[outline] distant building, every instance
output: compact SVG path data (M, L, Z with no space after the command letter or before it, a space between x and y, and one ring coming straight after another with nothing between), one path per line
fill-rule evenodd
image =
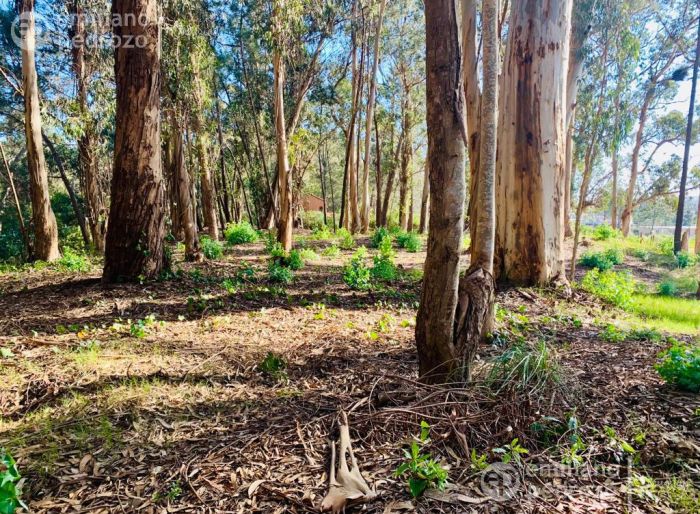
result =
M309 212L324 212L325 203L322 198L314 195L308 194L304 194L302 198L302 206L304 211Z

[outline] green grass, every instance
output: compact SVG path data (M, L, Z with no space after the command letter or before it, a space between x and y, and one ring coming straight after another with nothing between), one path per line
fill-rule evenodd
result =
M691 299L685 299L652 295L635 295L628 308L628 311L646 318L668 322L674 326L684 326L689 330L700 330L700 301Z

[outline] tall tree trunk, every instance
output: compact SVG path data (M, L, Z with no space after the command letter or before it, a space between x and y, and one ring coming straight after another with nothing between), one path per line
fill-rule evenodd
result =
M293 243L292 185L291 174L289 167L288 152L285 122L284 99L285 69L281 48L277 48L273 57L274 77L275 121L277 144L278 178L278 189L280 193L280 207L277 236L285 251L290 251ZM279 17L281 13L274 15L277 23L280 23Z
M482 13L483 19L483 90L481 102L480 123L479 173L478 178L477 219L471 222L475 227L473 245L473 258L470 268L460 281L459 288L459 300L455 322L455 341L461 378L466 381L470 380L473 363L479 344L493 324L493 314L495 295L495 283L493 275L493 266L495 247L496 214L495 199L495 182L498 112L498 67L499 57L498 0L484 0Z
M32 260L32 247L28 232L26 227L18 194L15 186L14 177L6 157L3 145L0 142L0 152L6 172L8 178L8 182L12 193L18 220L18 224L23 242L25 251L25 256L28 260Z
M179 225L183 231L185 246L185 261L198 262L204 260L200 247L195 216L195 207L192 188L193 184L185 161L184 142L184 133L181 122L178 117L177 113L173 112L171 117L172 131L172 159L174 174L174 180L177 184Z
M424 175L424 181L422 194L421 201L421 209L419 227L419 233L424 234L427 227L428 211L429 206L430 186L430 170L429 163L426 159Z
M399 224L401 229L405 231L408 230L408 216L410 200L409 195L412 193L409 191L412 159L413 155L412 140L412 104L410 94L411 93L404 76L404 91L402 125L402 136L403 146L401 152L400 185L399 188Z
M208 141L200 114L198 112L194 117L195 126L194 127L196 140L195 145L195 150L200 174L200 178L202 199L202 206L204 217L204 222L207 232L211 239L219 240L219 229L216 204L216 193L212 176L210 164L209 154L207 150L209 146Z
M674 252L677 253L681 251L681 241L683 229L683 221L685 210L686 188L692 139L693 123L698 74L698 68L700 64L700 21L698 21L698 31L696 45L696 52L693 70L691 93L689 110L687 124L683 163L680 189L674 236Z
M478 187L480 137L480 116L481 92L479 87L478 70L478 62L479 58L477 44L477 0L462 0L462 36L463 42L462 69L465 92L467 129L469 160L469 192L468 217L470 221L470 234L472 241L475 237L475 230L478 213Z
M362 205L361 214L361 231L366 234L369 229L370 207L370 190L369 173L372 124L374 120L374 112L376 97L376 80L379 61L380 44L384 13L386 4L386 0L381 0L379 12L377 20L373 54L373 62L370 80L370 86L366 117L365 141L364 154L363 179Z
M638 119L638 127L632 154L630 178L625 199L625 207L623 210L621 220L621 227L624 237L628 236L631 228L633 211L635 205L634 198L639 170L639 160L641 151L644 141L644 131L648 116L649 107L654 96L655 84L648 86Z
M58 243L58 232L56 219L50 203L47 169L43 148L41 114L35 56L36 33L35 29L34 0L17 0L17 9L22 18L21 28L22 41L21 50L25 116L25 126L28 168L34 230L34 254L37 259L50 262L60 258Z
M374 120L375 142L375 174L376 184L375 221L375 226L377 227L381 226L382 220L382 188L383 184L382 171L381 143L379 129L375 113Z
M619 152L616 148L613 152L611 166L612 179L611 194L611 227L617 230L618 226L617 220L618 218L618 187L619 165Z
M572 0L553 2L546 0L521 0L512 6L501 97L499 126L500 130L497 193L496 275L502 280L522 284L546 284L558 280L565 281L562 253L564 230L564 214L566 147L566 94Z
M111 190L111 204L105 253L104 281L137 280L142 277L155 278L165 266L164 242L165 228L164 205L164 190L161 156L160 92L161 88L159 7L157 0L113 0L112 14L122 20L141 20L115 26L115 36L124 39L145 41L145 46L122 45L115 48L116 106L116 122L114 168Z
M598 93L598 103L591 132L589 135L589 141L584 161L584 168L576 214L574 237L572 256L570 264L570 281L574 280L576 268L578 247L579 242L582 217L595 163L598 155L598 143L600 136L600 123L605 105L605 100L607 93L607 83L608 79L607 68L608 61L609 37L605 41L600 63L604 73L600 89Z
M319 148L318 155L318 160L320 179L322 195L323 205L323 220L324 226L328 226L327 207L326 182L324 168L323 156L321 148Z
M88 106L88 96L85 48L87 37L83 9L79 0L74 0L71 5L73 20L71 35L73 40L72 51L73 68L77 84L77 93L80 112L84 121L83 134L78 140L79 162L82 176L83 194L87 211L87 218L94 250L99 254L104 254L104 250L106 231L106 211L98 173L97 162L94 152L95 138L94 122Z
M698 209L696 221L695 239L694 250L696 256L700 256L700 196L698 199ZM700 288L699 291L700 294Z
M564 203L564 237L571 237L573 234L570 218L571 216L571 206L572 200L571 196L573 184L574 172L574 141L573 137L574 127L573 121L568 128L566 138L566 154L565 177L565 188L564 192L565 196Z
M428 244L420 306L417 317L416 336L420 377L427 382L444 382L449 380L458 363L456 359L454 340L455 321L458 298L459 265L462 236L465 195L465 187L464 94L462 88L460 68L460 47L455 0L432 0L425 3L426 37L426 67L427 73L426 92L428 155L430 170L431 199Z

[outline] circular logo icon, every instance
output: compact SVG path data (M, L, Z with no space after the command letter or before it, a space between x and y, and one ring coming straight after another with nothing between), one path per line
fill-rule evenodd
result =
M521 478L517 468L509 464L497 462L488 466L482 473L481 478L481 490L484 495L489 497L496 501L506 501L514 498L521 486Z
M30 50L49 42L50 34L46 21L43 16L39 15L32 11L25 11L20 14L13 20L10 31L11 37L15 45L23 50Z

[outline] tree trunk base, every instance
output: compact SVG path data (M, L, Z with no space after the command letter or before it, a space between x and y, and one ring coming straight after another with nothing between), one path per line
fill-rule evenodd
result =
M492 274L480 267L470 269L460 280L459 287L459 297L455 321L455 367L454 372L461 381L469 381L472 374L473 363L480 343L493 326L493 313L495 297L495 281Z

